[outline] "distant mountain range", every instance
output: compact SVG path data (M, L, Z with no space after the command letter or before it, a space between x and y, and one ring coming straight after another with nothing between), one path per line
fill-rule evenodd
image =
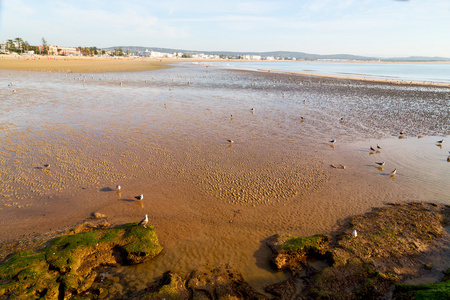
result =
M128 51L132 53L145 52L146 50L151 51L167 53L181 53L190 55L203 53L207 55L221 55L229 57L238 57L244 55L257 55L263 57L270 57L270 56L283 58L294 58L298 60L346 60L383 61L396 61L415 62L428 61L426 62L435 61L450 61L450 58L442 57L433 57L419 56L401 57L383 58L362 56L347 54L341 54L323 55L300 52L283 51L261 52L242 52L220 51L202 51L179 49L149 47L133 46L117 46L115 47L103 48L106 50L113 50L116 48L121 48L124 52Z

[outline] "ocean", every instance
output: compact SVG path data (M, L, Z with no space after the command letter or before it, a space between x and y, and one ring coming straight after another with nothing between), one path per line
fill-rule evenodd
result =
M357 77L375 79L397 80L406 81L425 82L446 83L450 83L450 64L442 63L371 63L349 62L313 62L273 61L243 62L231 61L223 62L203 63L206 64L211 64L215 66L233 69L248 70L274 70L292 72L298 72L316 74L321 74L350 77Z

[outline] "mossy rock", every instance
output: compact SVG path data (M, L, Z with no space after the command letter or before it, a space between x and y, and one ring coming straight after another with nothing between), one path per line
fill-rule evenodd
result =
M325 254L328 249L328 243L329 239L327 235L321 234L305 237L297 237L288 235L284 236L277 236L278 242L279 243L277 251L296 252L304 252L313 251L321 254Z
M35 252L23 251L10 255L0 266L0 295L7 295L8 299L21 298L31 299L40 298L54 299L61 298L68 299L88 289L92 284L96 277L95 269L101 266L119 264L136 264L152 258L159 254L162 250L153 227L149 226L146 228L137 226L137 223L131 223L116 228L96 230L70 235L65 235L48 241L45 247Z
M139 298L144 300L157 299L178 300L189 299L190 294L188 290L185 286L184 281L179 275L169 271L164 273L161 281L159 286L156 290L147 292Z
M293 273L297 273L302 269L302 265L305 264L308 258L322 258L326 259L331 256L329 249L329 237L326 235L321 234L307 237L298 237L290 235L276 235L268 239L267 244L272 251L273 255L271 261L277 270L289 269Z
M448 269L446 273L447 275L442 282L431 284L413 285L397 284L395 288L393 296L397 299L415 299L419 300L421 299L425 300L432 299L450 299L450 269Z

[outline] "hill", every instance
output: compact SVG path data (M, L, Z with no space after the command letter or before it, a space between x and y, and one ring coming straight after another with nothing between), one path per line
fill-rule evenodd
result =
M348 54L337 54L323 55L307 53L303 52L283 51L259 52L243 52L221 51L205 51L195 50L177 49L153 47L131 46L116 46L103 49L108 50L113 50L116 48L121 48L125 53L127 50L131 53L143 53L146 51L151 51L167 53L182 53L188 55L198 54L202 53L208 55L218 55L228 57L233 57L238 58L244 55L251 55L265 57L279 57L283 59L288 58L294 58L298 60L349 60L380 61L378 60L387 61L402 61L409 62L432 61L450 61L450 58L440 57L431 57L419 56L401 57L385 58L361 56Z

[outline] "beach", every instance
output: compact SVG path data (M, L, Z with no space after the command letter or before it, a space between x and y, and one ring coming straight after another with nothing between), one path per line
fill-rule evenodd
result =
M83 56L77 57L55 56L25 55L27 56L11 55L0 55L0 68L12 70L30 71L53 72L80 73L126 72L155 70L167 67L166 63L162 63L160 59L117 57L87 57Z
M0 58L0 93L3 99L0 112L1 159L3 167L0 171L0 242L22 239L32 239L43 234L60 231L89 219L92 212L104 213L112 225L140 221L147 213L165 251L152 262L133 267L123 267L124 277L138 285L145 286L145 281L170 270L185 274L201 266L225 263L239 268L247 281L258 288L284 279L286 274L273 272L267 260L270 250L261 242L267 237L280 232L302 236L330 232L341 220L393 201L435 202L449 205L447 183L450 178L447 143L437 144L440 139L446 140L450 131L449 89L444 86L427 86L267 72L234 71L191 64L172 64L170 69L158 62L111 60L106 63L40 59L46 63L26 61L13 71ZM398 172L393 178L389 173L396 168ZM377 143L382 149L370 151ZM382 168L374 163L387 161ZM122 187L119 193L115 188L119 183ZM143 200L134 199L142 193Z

